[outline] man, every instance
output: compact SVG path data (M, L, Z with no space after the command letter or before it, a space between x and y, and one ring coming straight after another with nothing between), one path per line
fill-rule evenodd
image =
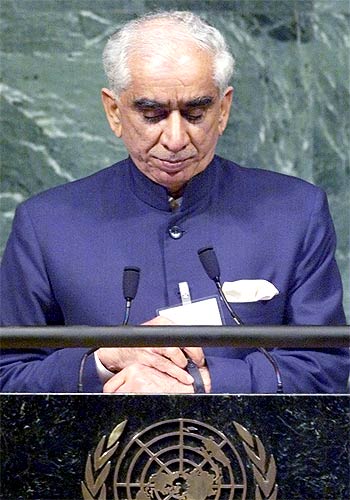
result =
M340 278L334 258L335 236L324 193L306 182L271 172L243 168L215 155L216 142L227 126L233 91L229 83L233 68L233 60L220 33L193 14L184 12L151 15L129 23L108 41L104 54L104 63L110 86L102 90L102 100L112 132L123 140L130 155L128 159L85 179L52 189L29 200L19 207L3 261L3 325L119 325L124 307L120 286L124 266L138 266L141 270L141 280L131 317L133 324L168 324L166 317L156 317L159 310L176 306L181 302L180 283L187 283L193 301L202 301L215 294L215 287L204 272L197 255L198 249L211 245L215 247L226 288L237 313L246 324L344 324ZM345 350L312 350L275 349L270 352L273 361L257 349L205 348L123 349L116 347L99 349L88 360L84 374L84 390L88 392L194 392L193 379L186 370L188 357L198 366L206 392L259 393L276 392L277 382L273 363L277 364L285 392L344 392L349 360ZM29 351L6 351L2 357L2 391L55 392L76 392L80 360L86 349L38 349ZM224 312L226 323L231 318Z

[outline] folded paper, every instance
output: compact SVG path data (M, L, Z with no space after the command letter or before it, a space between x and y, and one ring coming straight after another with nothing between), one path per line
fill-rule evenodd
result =
M232 282L224 282L223 287L223 291L228 301L237 303L252 302L256 302L262 300L269 300L280 293L278 289L269 281L261 279L255 280L240 280Z
M158 314L171 320L178 325L222 325L222 321L217 299L214 297L193 302L189 304L177 306L160 310L159 309Z

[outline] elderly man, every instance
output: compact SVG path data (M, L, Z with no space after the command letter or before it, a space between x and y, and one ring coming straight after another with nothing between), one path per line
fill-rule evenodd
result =
M120 325L124 306L119 286L125 266L137 266L142 270L140 285L130 320L136 324L170 323L165 317L156 315L160 309L176 307L181 301L181 284L185 283L192 298L205 312L208 298L216 293L215 286L205 274L197 255L198 249L211 245L215 247L229 299L245 324L344 324L340 278L334 258L335 236L324 193L306 182L270 172L244 168L214 155L217 141L227 125L233 92L229 82L233 68L233 60L220 33L189 12L174 12L146 16L131 22L110 38L104 52L104 64L111 88L102 90L102 100L112 132L124 141L130 157L85 179L52 189L25 202L18 209L3 261L2 323L8 325ZM206 392L252 393L274 393L277 387L276 368L286 392L343 392L346 385L349 358L344 350L273 350L267 354L255 349L213 348L167 348L129 349L116 347L99 349L87 361L83 383L86 392L121 392L188 393L194 391L194 379L185 368L190 357L198 367ZM6 351L2 357L2 391L76 392L79 367L84 349L37 349L29 351ZM261 283L270 290L267 295L261 294ZM232 319L223 311L224 321L229 324Z

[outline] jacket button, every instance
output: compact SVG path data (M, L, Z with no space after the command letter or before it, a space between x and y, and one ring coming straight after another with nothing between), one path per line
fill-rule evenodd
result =
M179 239L182 237L183 233L183 231L177 226L172 226L172 227L168 229L169 234L171 238L175 239Z

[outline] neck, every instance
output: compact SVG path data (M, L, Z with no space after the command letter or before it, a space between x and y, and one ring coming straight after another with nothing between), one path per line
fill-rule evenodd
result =
M168 190L168 194L174 199L177 199L183 196L183 195L186 185L184 185L180 188L176 190L171 190L173 191Z

